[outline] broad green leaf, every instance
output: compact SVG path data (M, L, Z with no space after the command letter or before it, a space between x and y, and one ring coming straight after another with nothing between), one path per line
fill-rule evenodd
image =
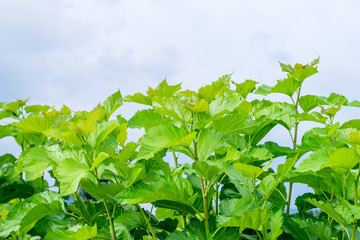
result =
M51 108L47 105L29 105L24 108L27 113L35 113L46 112Z
M15 169L15 163L17 159L11 154L5 154L1 156L0 157L0 179L8 179L12 177Z
M184 106L190 110L194 113L205 112L209 110L209 106L208 102L204 99L200 99L202 100L197 101L193 104L194 103L189 103Z
M283 72L293 73L295 70L290 64L286 64L282 63L279 61L279 63L281 67Z
M255 87L258 82L251 80L245 80L245 81L239 84L234 82L232 83L236 85L236 91L239 92L244 99L248 96L247 95L255 90Z
M298 68L290 75L293 77L297 80L301 82L302 82L307 78L317 73L318 72L317 67L312 67L308 66L310 67Z
M278 165L277 172L278 176L279 174L279 179L283 179L286 174L293 168L295 164L298 160L299 156L299 153L295 154L293 155L295 156L288 156L284 164L282 164Z
M231 112L236 108L239 107L242 102L242 100L228 97L227 96L224 96L220 97L211 102L209 106L209 113L212 119L217 119L221 117L225 114Z
M21 223L20 230L22 233L26 233L35 226L36 222L46 216L53 214L64 213L63 204L61 201L53 201L50 203L42 203L37 205L30 210L22 220Z
M327 240L331 239L332 235L331 229L330 226L325 223L321 221L317 221L313 219L309 218L303 220L303 219L296 218L292 218L292 220L298 224L300 228L306 230L306 231L311 233L316 236L321 240Z
M264 171L260 168L252 165L244 164L237 162L235 164L234 162L234 167L242 174L247 177L251 178L252 179L257 179L259 175L263 173Z
M248 195L238 199L234 198L230 199L224 199L220 202L219 211L220 209L220 214L224 216L231 216L240 217L246 213L256 209L256 205L252 198Z
M314 152L308 157L303 160L296 169L295 171L297 172L301 172L314 171L314 172L319 171L324 164L326 164L327 161L330 155L333 151L334 150L323 149L319 149Z
M342 129L350 128L354 128L358 130L360 130L360 119L353 119L351 120L346 122L342 124L339 128Z
M313 109L317 107L319 104L319 102L317 96L313 95L306 95L299 98L299 104L302 109L304 112L308 112Z
M25 172L27 181L35 180L37 178L43 176L45 170L50 166L50 162L51 160L47 152L44 148L39 147L36 147L32 148L28 148L26 151L22 152L21 156L19 158L19 162L22 166Z
M269 95L271 93L272 87L264 84L259 87L258 88L255 92L255 94L257 94L265 96Z
M210 129L208 128L198 133L200 134L198 138L197 144L197 148L198 160L203 161L208 159L211 154L215 151L215 149L221 146L223 142L222 136L219 132L214 129Z
M45 236L45 240L65 240L63 239L72 240L88 240L94 238L98 236L96 223L94 226L83 226L78 229L74 231L70 230L59 230L55 232L51 232L49 233Z
M146 96L141 93L135 93L135 94L131 96L129 95L124 98L125 101L129 102L133 102L146 105L152 106L152 101L150 97Z
M17 132L15 127L10 125L0 125L0 139L5 138L3 137L14 136L16 133Z
M237 113L232 113L225 116L213 122L212 127L214 128L223 134L223 135L240 133L242 129L246 127L247 120L248 118L248 114L235 112Z
M346 226L347 222L346 221L341 214L336 211L335 210L334 208L327 203L322 201L319 201L315 199L307 199L307 201L323 211L343 226Z
M127 139L127 123L123 123L121 124L120 124L119 128L120 132L117 137L116 140L116 142L120 144L121 146L125 146L124 145Z
M155 112L172 118L182 123L186 123L190 121L191 117L191 112L189 109L185 108L185 106L181 101L179 98L173 97L153 97L152 101L153 101L152 105L153 105Z
M23 132L42 132L52 128L53 124L52 121L49 120L43 117L38 116L34 116L32 117L28 117L24 119L15 125Z
M94 171L96 167L106 159L109 158L109 155L103 152L100 152L94 160L92 166L88 171Z
M312 112L310 113L304 112L302 113L297 115L297 117L298 121L302 122L303 121L309 121L316 122L324 124L326 123L327 118L322 115L318 112Z
M53 202L57 202L53 207L58 207L57 203L61 203L61 206L63 206L63 201L58 193L48 191L39 193L16 204L3 222L0 226L0 237L6 237L12 233L17 233L20 231L22 224L21 224L28 214L30 218L32 216L31 211L37 206L42 204L49 206ZM34 213L42 214L38 212Z
M282 80L278 80L276 85L271 89L271 93L282 93L289 96L291 98L300 86L300 82L291 77L289 77Z
M78 147L81 147L84 143L80 136L78 136L75 132L71 131L66 132L62 134L60 133L59 129L52 128L45 131L44 134L45 136L52 137L62 140L66 142L74 145Z
M350 103L344 104L345 106L360 107L360 101L355 100L351 102Z
M181 83L176 85L168 85L168 84L165 78L155 89L149 87L147 92L148 96L152 97L157 96L171 97L172 96L178 91L181 89Z
M83 178L80 183L81 187L85 189L85 191L98 201L104 198L104 199L108 199L111 200L109 196L113 196L125 189L124 185L121 183L117 183L99 184L97 185L92 182L88 179L87 178Z
M272 216L269 223L270 227L270 240L274 240L278 239L278 237L282 234L283 230L282 231L283 217L283 211L281 210L279 210Z
M260 230L261 229L263 224L269 220L272 216L273 214L270 210L266 209L262 210L258 209L246 213L240 217L226 217L219 215L217 219L217 220L220 225L220 226L227 227L240 227L240 231L244 231L243 230L248 228L256 230Z
M282 226L282 230L283 228L284 232L290 235L296 240L318 240L318 237L317 237L310 232L307 231L299 226L299 224L294 221L294 217L284 215L284 220Z
M360 159L359 155L358 155L354 149L350 148L340 148L333 152L328 159L327 163L321 166L321 168L327 168L325 167L336 168L341 168L347 170L351 170L355 165L359 163Z
M163 118L162 117L159 113L155 113L153 109L145 109L147 110L142 110L135 113L135 114L128 122L128 127L131 128L146 128L151 127L160 123L160 122Z
M154 156L154 154L165 148L178 145L185 146L189 146L196 134L195 131L189 134L187 130L184 126L180 128L176 127L170 123L166 123L149 128L142 140L142 143L138 155L138 159L145 158L143 159L148 159Z
M209 164L207 162L203 161L196 161L192 166L200 176L204 177L206 180L211 181L219 174L222 173L222 169L215 165Z
M91 147L96 148L100 145L102 141L104 141L109 135L111 133L117 128L119 127L118 122L115 120L111 121L105 121L97 124L97 127L96 132L93 133L88 136L87 142Z
M123 101L122 96L120 91L118 91L116 92L110 96L104 101L103 106L105 110L106 114L106 119L109 119L112 114L123 104L122 99Z
M75 123L72 127L72 128L75 132L81 136L83 136L86 138L92 133L96 132L97 128L96 123L103 115L105 110L103 108L99 108L87 114L86 119L87 120L81 120Z
M85 173L91 168L87 165L84 154L80 152L68 152L62 153L58 156L62 161L58 161L54 168L53 172L57 179L60 183L60 192L62 196L69 195L75 192L78 188L79 183L82 178L85 177Z
M181 177L176 176L174 177L166 177L160 176L151 182L147 184L142 182L137 183L134 187L129 188L121 192L113 198L122 205L129 204L152 203L156 206L164 208L173 209L178 211L182 213L189 213L194 214L196 213L192 205L198 196L196 193L194 196L193 187L189 181Z
M230 86L229 80L230 82L231 75L224 75L223 77L219 78L219 80L212 83L212 84L202 87L198 90L198 94L201 98L205 99L208 103L210 103L215 99L220 97L226 92L227 92Z

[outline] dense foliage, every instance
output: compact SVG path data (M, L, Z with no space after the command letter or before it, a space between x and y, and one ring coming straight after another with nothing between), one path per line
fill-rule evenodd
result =
M149 87L146 94L138 93L123 98L119 90L91 111L74 112L64 105L60 110L44 105L27 105L27 101L0 103L0 138L13 137L22 149L21 155L17 158L10 154L0 155L0 239L168 239L172 240L275 239L322 240L337 239L360 239L359 225L360 213L359 198L360 120L355 119L341 124L334 121L334 117L344 106L359 107L360 101L349 102L345 97L334 93L327 97L312 95L300 95L304 80L317 72L318 58L309 64L280 65L287 76L273 86L261 85L251 79L238 84L230 80L231 75L225 75L218 80L195 91L181 89L181 84L171 86L164 80L155 88ZM146 105L146 110L140 110L129 119L113 114L125 101ZM313 189L313 193L306 193L296 198L297 214L289 213L293 183L303 183ZM279 145L278 139L265 142L264 138L277 124L288 131L289 147ZM143 129L144 135L136 142L128 142L128 128ZM263 96L276 93L286 95L290 101L278 102L265 100ZM304 121L314 122L315 127L299 137L299 128ZM51 179L55 182L52 187L48 185ZM250 93L253 100L247 100Z

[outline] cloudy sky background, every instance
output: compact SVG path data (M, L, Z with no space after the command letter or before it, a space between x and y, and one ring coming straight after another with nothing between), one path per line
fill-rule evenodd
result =
M155 86L165 78L171 84L182 82L185 89L196 89L234 71L232 80L239 82L248 79L271 85L286 75L281 72L278 61L286 63L307 63L320 56L319 73L306 81L303 87L303 94L329 95L332 91L346 96L350 100L359 100L360 74L360 2L353 0L336 1L314 0L293 1L285 0L226 0L222 1L204 0L185 0L181 1L163 0L97 0L58 1L52 0L1 0L0 5L0 101L12 101L30 98L29 104L45 104L60 107L64 104L75 110L91 109L118 89L125 95L146 91L147 86ZM360 118L360 109L352 108L343 110L338 120L342 122L352 118ZM9 139L1 139L0 144L0 153L20 151ZM289 138L285 136L279 127L268 137L290 146ZM136 111L135 105L125 104L119 112L128 118ZM304 125L302 132L312 126Z

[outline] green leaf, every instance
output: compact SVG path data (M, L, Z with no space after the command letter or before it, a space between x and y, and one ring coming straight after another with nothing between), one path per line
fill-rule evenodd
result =
M214 129L210 129L208 128L198 133L200 134L198 138L197 145L198 160L203 161L208 159L211 154L215 151L215 149L221 146L223 142L222 136L219 132Z
M51 191L42 192L35 195L20 202L16 205L13 208L4 221L0 226L0 237L6 237L13 233L17 233L26 226L22 224L23 219L28 223L32 222L32 220L39 220L38 218L42 213L38 211L40 209L45 210L44 208L48 207L53 210L55 209L60 211L59 204L63 207L61 208L64 209L63 205L63 201L59 194ZM43 206L38 208L33 213L32 210L39 206ZM27 219L27 215L29 218Z
M324 164L326 164L327 161L330 155L333 151L326 149L319 149L314 152L308 157L302 161L296 169L295 171L297 172L301 172L314 171L314 172L319 171Z
M235 164L234 162L234 167L242 174L247 177L251 178L252 179L257 179L259 175L263 173L264 171L260 168L252 165L244 164L237 162Z
M272 87L264 84L260 86L255 92L255 94L257 94L265 96L269 95L271 93Z
M146 105L152 106L152 101L150 97L146 96L141 93L135 93L135 94L131 96L129 95L124 98L125 101L129 102L133 102Z
M116 92L110 96L104 101L103 106L105 110L106 114L106 119L109 119L112 114L123 104L122 99L123 101L122 96L120 91L118 91Z
M134 187L131 187L121 192L113 198L122 205L129 204L152 203L156 206L164 208L173 209L178 211L182 213L189 213L194 214L196 213L192 205L193 205L194 201L198 198L198 194L194 194L192 185L189 181L181 177L176 176L174 177L170 176L166 177L164 176L160 176L151 182L147 184L141 182L137 183Z
M191 112L188 108L187 110L184 105L179 98L173 97L153 97L153 102L152 104L156 113L157 113L173 118L173 119L182 123L186 123L190 121L191 117Z
M145 109L147 110L142 110L135 113L135 114L128 122L128 127L131 128L147 128L151 127L160 123L163 118L159 113L155 113L153 109Z
M312 67L308 66L310 67L298 68L290 75L293 77L297 80L301 82L302 82L307 78L317 73L318 72L317 67Z
M89 135L87 142L90 146L94 148L98 148L101 143L116 129L119 127L118 122L115 120L111 121L105 121L97 124L97 131Z
M270 240L277 240L280 235L282 234L283 230L282 231L283 217L283 211L281 210L279 210L271 217L269 225L270 225Z
M219 174L222 173L222 169L215 165L211 165L204 161L196 161L192 166L200 176L204 177L206 180L211 181Z
M87 114L86 120L81 120L75 123L73 127L72 125L72 128L75 132L81 136L83 136L86 138L92 133L96 132L97 128L96 122L102 117L104 113L104 109L103 108L99 108Z
M238 84L234 82L232 83L236 85L236 91L240 93L241 96L245 99L249 93L253 92L255 89L255 87L258 82L251 80L246 80L245 82Z
M307 201L323 211L343 226L346 226L347 222L346 221L341 214L336 211L335 210L334 208L327 203L322 201L319 201L315 199L307 199Z
M94 160L92 165L91 169L87 170L90 171L94 171L97 166L101 163L108 158L109 158L109 155L107 153L101 152L100 152Z
M318 237L300 227L299 224L294 221L294 217L286 216L285 214L282 227L285 233L289 234L290 235L296 240L318 240Z
M113 183L113 182L106 184L99 184L97 185L93 183L93 182L86 178L83 178L80 183L82 188L94 198L99 201L100 200L104 198L110 200L109 196L113 196L125 189L124 185L121 183Z
M58 201L53 201L50 203L43 203L39 204L32 208L22 220L21 223L20 230L22 233L26 233L35 226L36 222L44 217L48 215L60 213L64 213L63 204L62 202Z
M166 81L166 79L164 79L156 88L156 89L149 87L147 92L150 97L158 96L169 97L173 96L175 93L181 89L181 83L176 85L168 85Z
M33 148L29 148L23 152L19 158L19 162L22 166L25 172L27 181L35 180L37 178L43 176L45 170L50 166L50 162L51 160L47 152L44 148L39 147L35 147Z
M263 227L261 226L271 218L273 214L270 210L266 209L262 210L258 209L246 213L240 217L226 217L219 215L217 219L218 222L220 226L225 227L241 227L240 231L244 231L243 230L248 228L256 230L261 230L259 229Z
M313 109L319 106L319 101L317 96L313 95L306 95L299 98L299 104L302 109L304 112L308 112Z
M242 100L228 97L227 96L223 96L221 97L216 99L210 103L209 108L209 113L211 117L211 119L217 119L221 117L225 114L231 112L236 108L239 107L242 102Z
M5 138L3 137L14 136L16 133L17 132L15 127L10 125L0 125L0 139Z
M328 167L336 169L337 168L341 168L346 170L350 170L358 164L360 160L359 156L354 149L350 148L340 148L331 154L326 164L321 166L321 169L324 168Z
M43 117L37 116L31 116L24 119L15 125L23 132L43 132L53 127L53 122Z
M87 165L84 154L81 152L73 151L71 152L65 152L60 154L59 157L63 159L57 163L54 168L53 172L57 179L60 183L60 192L62 196L70 195L75 192L78 188L79 183L82 178L85 177L85 173L91 168Z
M165 148L178 145L185 146L189 146L196 134L195 132L188 134L187 130L184 126L180 128L176 127L172 123L163 124L159 125L149 128L142 140L142 143L138 155L138 159L148 159L154 156L154 154Z
M339 128L342 129L350 128L354 128L358 130L360 130L360 119L353 119L351 120L346 122L342 124Z
M237 113L235 113L227 114L227 115L213 122L212 127L222 133L223 135L240 133L246 126L248 117L248 114L235 112Z
M83 226L74 231L70 230L59 230L55 232L51 232L49 233L45 236L45 240L65 240L63 239L72 240L87 240L98 237L97 236L97 228L96 224L93 226Z
M209 85L202 87L198 90L198 94L201 98L205 99L208 103L210 103L215 99L221 97L224 93L228 91L230 87L230 83L229 83L231 76L232 75L224 75L217 81L216 81Z
M208 102L204 99L202 99L200 100L195 102L195 104L189 103L184 106L190 110L194 113L205 112L209 110L209 106Z
M271 93L282 93L289 96L291 98L300 86L300 82L291 77L289 77L282 80L278 80L276 85L271 89Z

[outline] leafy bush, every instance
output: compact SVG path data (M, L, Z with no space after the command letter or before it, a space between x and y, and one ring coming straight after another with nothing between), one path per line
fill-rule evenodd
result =
M0 138L13 137L22 149L19 159L8 153L0 157L0 239L168 239L172 240L271 239L360 239L358 224L360 217L359 196L360 120L354 119L342 124L334 121L335 116L344 106L359 107L360 101L349 102L345 97L334 93L327 97L312 95L300 95L304 80L317 73L318 59L306 65L297 64L293 66L280 64L287 76L273 86L261 85L251 79L238 84L230 80L231 75L226 75L196 91L181 89L181 84L171 86L164 80L155 88L149 87L146 94L138 93L123 98L119 90L91 111L74 112L64 105L60 110L44 105L27 105L27 101L0 103L0 119L5 119L0 127ZM146 105L147 109L139 111L128 120L114 113L125 101ZM264 142L264 137L277 125L282 126L289 134L289 146L280 146L276 139ZM293 183L305 184L313 189L313 193L305 193L296 199L297 214L289 214ZM137 143L128 141L128 128L144 129L144 134ZM276 102L254 97L276 93L286 95L290 101ZM314 122L318 125L299 137L300 123L306 121ZM247 101L249 93L255 100ZM283 160L284 164L271 164ZM49 186L50 178L56 182ZM48 171L50 177L43 178Z

